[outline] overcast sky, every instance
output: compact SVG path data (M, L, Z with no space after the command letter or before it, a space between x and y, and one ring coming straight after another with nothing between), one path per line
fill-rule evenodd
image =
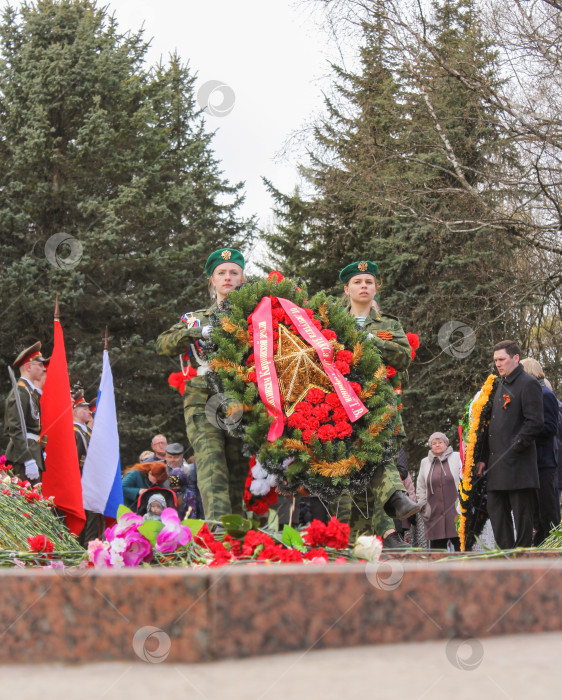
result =
M208 128L217 131L214 141L215 152L229 181L245 183L246 201L241 212L247 216L256 214L262 227L270 223L272 202L262 182L262 177L269 178L281 191L290 192L298 181L296 166L300 156L293 148L291 159L281 155L289 138L303 129L323 108L323 93L330 85L330 60L340 61L339 50L328 35L321 6L309 0L126 0L110 0L107 4L110 12L114 12L122 31L144 29L146 38L152 40L148 60L151 65L167 58L175 49L197 75L196 90L213 81L226 85L225 90L217 89L211 97L211 104L219 108L225 96L227 115L206 117ZM353 46L347 50L348 57L356 53ZM11 5L18 7L22 0L12 0Z
M108 5L116 14L120 27L135 29L144 24L146 36L153 38L149 58L152 63L176 50L197 74L197 90L210 81L222 82L233 91L234 104L230 113L220 116L207 115L208 129L218 129L214 142L215 151L223 165L226 176L232 181L245 181L247 196L243 214L257 214L263 226L270 219L271 201L261 180L264 175L283 191L290 191L297 182L295 163L278 158L288 137L309 122L313 114L322 109L322 88L328 85L330 55L335 55L321 26L322 14L309 3L285 0L212 0L195 2L191 0L112 0ZM230 107L228 90L217 89L210 98L218 110L225 97L225 112Z

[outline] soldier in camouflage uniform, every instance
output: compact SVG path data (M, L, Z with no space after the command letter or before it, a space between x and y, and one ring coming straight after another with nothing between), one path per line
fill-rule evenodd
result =
M4 430L9 440L6 452L7 461L12 464L14 474L23 480L28 479L32 484L40 480L40 473L44 471L43 450L40 440L41 427L40 402L43 387L45 382L48 360L41 356L41 343L37 342L19 354L13 364L13 368L19 368L21 376L17 382L17 386L10 391L5 401ZM18 402L15 395L17 388Z
M180 356L185 377L192 376L185 384L184 396L184 412L188 439L193 448L205 518L209 520L216 520L229 513L243 513L243 496L245 480L248 472L248 459L242 456L242 441L231 437L225 429L217 407L212 403L205 376L209 368L201 355L202 345L210 339L211 329L209 318L218 308L217 304L224 300L230 293L244 282L244 258L240 252L230 248L221 248L210 255L205 266L205 271L209 278L217 299L209 309L184 314L179 322L160 335L155 343L159 355Z
M346 266L340 273L340 279L345 285L345 293L349 300L349 312L356 316L358 325L369 334L380 352L382 361L399 372L406 370L411 362L411 347L399 321L395 316L380 313L378 306L377 284L376 277L378 270L377 265L369 261L360 261ZM396 533L392 517L406 518L414 514L419 510L419 506L409 498L394 462L376 471L369 488L371 495L367 497L368 492L356 494L354 498L356 505L352 510L351 520L354 527L360 530L372 529L383 538L384 545L388 547L405 546ZM394 431L396 439L396 454L398 454L401 442L405 434L401 414L399 410Z

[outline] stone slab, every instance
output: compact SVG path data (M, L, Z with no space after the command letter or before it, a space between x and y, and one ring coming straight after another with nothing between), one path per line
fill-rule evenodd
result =
M135 661L189 663L300 651L465 637L484 637L511 634L562 631L562 562L558 559L499 561L410 562L394 558L378 564L312 565L249 565L203 570L153 568L112 570L0 570L2 596L0 600L0 663L11 663Z

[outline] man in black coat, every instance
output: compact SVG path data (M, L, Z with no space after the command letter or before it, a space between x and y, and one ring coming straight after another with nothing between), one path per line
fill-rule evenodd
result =
M534 516L537 508L537 492L539 480L535 442L543 427L543 404L541 387L537 379L526 373L520 363L520 349L514 341L505 340L494 346L494 361L501 380L494 399L488 433L488 439L483 461L478 463L479 475L486 469L488 498L487 506L496 542L501 549L532 546ZM516 537L513 530L512 513L515 521Z
M541 386L543 402L544 425L540 435L536 438L537 459L540 487L538 493L539 506L536 521L536 530L533 545L538 546L546 539L552 528L560 523L560 511L559 494L556 481L557 458L556 453L556 442L559 422L558 407L558 401L552 390L546 386L544 372L540 363L533 358L524 358L521 363L527 373L536 378Z

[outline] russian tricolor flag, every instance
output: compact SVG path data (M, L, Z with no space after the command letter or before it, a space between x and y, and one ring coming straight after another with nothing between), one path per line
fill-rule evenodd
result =
M102 514L108 517L116 518L118 508L123 502L118 432L113 379L109 359L108 351L104 349L102 375L98 395L92 432L82 472L82 487L84 508L93 512Z

